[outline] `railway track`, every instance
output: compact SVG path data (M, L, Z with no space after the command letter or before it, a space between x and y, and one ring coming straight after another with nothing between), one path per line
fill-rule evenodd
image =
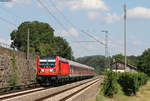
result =
M72 98L70 97L72 97L80 92L93 85L99 81L99 79L94 80L89 82L84 83L86 84L81 84L80 86L76 86L68 89L66 89L63 91L57 93L43 98L36 100L37 101L66 101L70 99Z
M13 86L2 88L0 88L0 95L2 95L12 93L23 91L32 89L40 87L41 86L37 83L33 83L25 85Z
M28 90L15 92L6 94L0 95L0 101L3 100L11 98L18 96L24 95L30 93L37 92L38 91L45 90L45 88L41 87L37 88Z
M100 81L100 78L91 78L93 79L89 79L73 83L64 85L63 86L47 88L38 88L24 91L20 92L12 93L10 94L0 95L0 101L44 101L42 100L47 101L65 101L70 98L74 95L87 88L99 81Z

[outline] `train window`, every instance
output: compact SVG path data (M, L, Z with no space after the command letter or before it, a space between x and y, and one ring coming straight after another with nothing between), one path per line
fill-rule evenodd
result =
M70 71L72 74L72 67L70 65Z
M73 71L73 66L71 64L70 69L71 74Z
M51 68L55 67L55 62L40 62L40 67L43 68Z

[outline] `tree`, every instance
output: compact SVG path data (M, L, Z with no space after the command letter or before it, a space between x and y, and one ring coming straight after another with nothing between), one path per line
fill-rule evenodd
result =
M63 57L74 60L72 49L69 45L67 41L61 37L54 37L54 45L55 51L56 53L54 54L59 54L59 56Z
M96 70L97 74L102 74L100 73L104 72L105 68L105 56L100 55L96 55L94 56L89 56L81 57L77 59L77 62L81 62L80 63L88 65L94 67Z
M121 54L117 54L112 57L112 58L116 60L124 61L124 56Z
M136 56L130 55L132 56L127 56L127 63L131 65L137 66L138 61L138 57ZM121 54L117 54L112 57L112 58L116 60L119 60L123 62L125 61L125 57Z
M138 69L139 70L145 73L150 76L150 48L146 50L141 54L143 55L139 56Z
M18 50L25 51L27 50L27 37L28 31L29 29L30 37L30 46L32 50L33 53L33 51L38 52L38 50L36 50L36 48L39 44L40 43L49 44L51 43L54 36L53 32L55 31L49 26L49 24L36 21L32 21L34 22L25 22L21 24L18 28L18 30L14 30L11 34L11 40L13 40L13 43L11 45L17 48Z
M138 61L139 61L138 56L130 55L132 56L128 56L129 61L128 62L128 63L137 67Z
M30 38L30 52L34 53L41 56L52 55L57 55L62 56L62 57L71 59L73 57L72 54L72 50L67 41L64 39L60 37L55 37L54 34L54 29L47 23L40 22L36 21L31 21L33 22L24 22L19 26L17 30L14 30L11 34L11 40L13 40L13 43L12 41L11 46L17 48L18 50L26 52L27 50L27 38L28 32L29 30Z

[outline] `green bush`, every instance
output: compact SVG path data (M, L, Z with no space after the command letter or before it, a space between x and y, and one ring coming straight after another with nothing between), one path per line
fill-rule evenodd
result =
M114 72L110 70L111 71L106 72L106 77L104 81L102 90L104 95L105 96L109 97L113 97L118 91L118 87L117 78L117 73Z
M128 72L120 73L116 73L110 70L111 71L106 72L106 74L102 89L102 91L104 95L104 96L108 97L112 97L117 93L119 88L118 89L119 85L118 85L119 83L124 93L129 96L132 95L136 95L136 93L142 85L145 85L149 79L149 78L146 74L142 73L134 73Z
M10 86L16 86L18 83L19 78L17 65L16 62L16 54L13 52L11 55L11 66L12 64L11 69L11 74L9 76L9 81L8 82Z
M142 73L132 73L127 72L123 73L118 73L118 83L121 85L122 89L126 95L136 95L136 93L139 89L139 87L145 84L146 84L146 83L148 80L148 76L146 74Z
M11 74L9 80L9 85L12 86L16 86L17 85L18 77L17 73L15 72Z
M138 73L138 77L139 85L141 86L146 84L149 79L148 75L147 75L143 73Z

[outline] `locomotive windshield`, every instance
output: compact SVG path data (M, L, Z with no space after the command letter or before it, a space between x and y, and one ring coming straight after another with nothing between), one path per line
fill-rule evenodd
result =
M55 62L53 61L40 61L40 67L43 68L51 68L55 67Z

